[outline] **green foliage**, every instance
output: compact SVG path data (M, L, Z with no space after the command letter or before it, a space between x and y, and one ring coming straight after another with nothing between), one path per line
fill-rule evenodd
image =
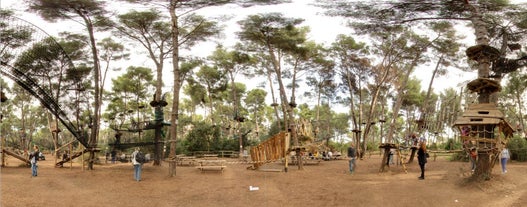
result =
M420 81L416 77L412 77L412 78L408 80L405 93L403 95L403 101L402 103L405 108L407 108L411 106L417 106L422 105L422 104L424 97L423 95L427 95L421 93L421 86Z
M462 144L461 142L457 142L453 139L448 139L446 143L440 145L437 149L452 150L458 150L463 148ZM453 154L450 159L450 161L462 161L466 162L470 160L466 151L462 151Z
M469 157L466 151L463 151L455 153L451 156L450 161L458 161L467 162L469 161Z
M457 142L453 139L448 139L446 143L441 147L439 147L445 150L451 150L462 149L462 144L461 142Z
M367 145L367 151L373 151L378 150L378 144L377 144L373 142L368 142ZM346 147L347 149L347 144Z
M434 143L432 143L428 145L427 149L432 150L437 150L438 149L438 145L435 141Z
M277 121L272 122L271 126L270 127L268 135L270 135L267 137L271 137L273 136L281 131L285 130L284 125L285 125L283 121L284 120L278 120L280 121L280 125L282 128L283 129L279 129L279 127L277 126L279 126Z
M209 124L204 122L199 122L194 124L194 128L186 135L185 139L187 142L185 148L189 151L211 151L216 150L219 142L219 132L218 128L215 128Z
M516 136L515 137L511 139L507 145L511 154L511 159L514 160L520 161L522 162L527 161L527 142L524 138Z
M347 149L349 145L348 143L332 142L330 142L330 148L335 152L339 152L344 155L347 153Z

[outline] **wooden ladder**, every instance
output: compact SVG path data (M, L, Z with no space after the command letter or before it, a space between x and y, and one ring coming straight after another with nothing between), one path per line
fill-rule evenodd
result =
M406 174L408 173L406 165L407 161L406 159L406 155L403 155L400 150L401 149L397 148L396 151L397 154L400 159L400 162Z

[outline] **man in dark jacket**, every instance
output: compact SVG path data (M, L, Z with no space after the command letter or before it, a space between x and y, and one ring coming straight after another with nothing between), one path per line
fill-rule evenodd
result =
M418 155L418 161L421 171L421 176L417 178L421 179L419 180L423 180L425 179L424 175L425 169L425 164L427 163L426 152L426 146L425 142L420 142L420 146L417 153Z
M353 142L352 142L348 148L348 153L347 155L349 159L349 166L350 174L353 174L355 165L356 154L356 150L355 150Z

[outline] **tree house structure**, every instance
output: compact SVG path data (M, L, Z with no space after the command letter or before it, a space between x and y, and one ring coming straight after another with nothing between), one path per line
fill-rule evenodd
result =
M508 122L504 119L504 115L497 107L495 103L470 104L465 111L454 123L453 127L459 130L464 149L468 152L472 149L476 149L478 156L478 160L475 174L489 174L499 157L500 152L507 143L508 139L512 137L514 130ZM467 84L469 90L472 92L488 94L500 91L501 87L497 81L484 78L479 78Z

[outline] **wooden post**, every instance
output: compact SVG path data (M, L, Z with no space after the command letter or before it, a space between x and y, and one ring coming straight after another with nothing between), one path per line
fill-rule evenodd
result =
M84 150L82 150L81 157L82 162L81 160L82 163L82 171L86 170L85 169L84 156Z
M415 155L417 151L417 147L411 147L411 153L410 157L408 161L408 163L412 163L414 159Z
M2 135L2 133L0 133L0 145L1 161L1 167L4 167L5 165L5 160L4 145L4 139ZM0 122L1 124L1 119Z
M73 159L71 158L72 152L72 145L70 142L69 147L69 154L68 154L70 161L70 171L72 169Z
M290 134L288 133L286 133L284 137L284 147L283 152L284 152L283 156L285 157L285 166L284 171L287 172L288 172L288 162L289 162L288 158L289 158L288 154L288 150L290 146Z
M389 157L390 150L389 146L385 146L383 147L384 151L383 156L380 169L379 172L384 172L388 171L384 168L387 166L388 166L389 169L389 165L387 165L386 164L389 160L388 161Z

